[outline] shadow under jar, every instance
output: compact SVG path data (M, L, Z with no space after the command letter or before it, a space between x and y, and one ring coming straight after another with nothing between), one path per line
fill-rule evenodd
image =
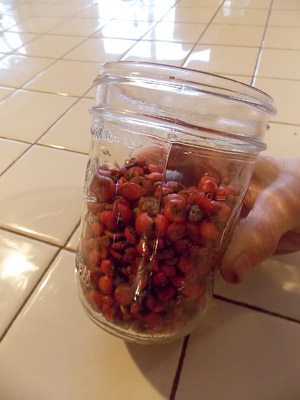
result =
M190 333L199 323L212 296L213 283L219 261L230 239L230 234L238 218L258 153L266 147L262 141L270 116L276 114L272 99L266 94L250 86L228 79L198 71L158 64L127 62L106 63L95 81L97 88L95 105L91 110L93 116L90 153L86 172L84 209L81 226L81 235L76 262L76 278L80 299L89 317L103 329L125 340L143 343L155 343L168 342Z

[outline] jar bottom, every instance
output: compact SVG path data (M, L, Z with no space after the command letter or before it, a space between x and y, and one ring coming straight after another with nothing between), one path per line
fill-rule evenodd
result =
M176 331L164 332L158 332L150 333L134 331L128 324L128 329L126 329L120 325L116 324L117 323L107 321L102 313L92 310L87 300L84 293L79 275L76 270L75 276L77 287L77 289L80 301L86 313L92 322L108 333L125 341L131 343L143 344L147 345L156 344L170 343L183 338L197 328L204 317L208 308L209 302L211 296L207 295L205 299L205 304L193 319L187 322L183 328Z

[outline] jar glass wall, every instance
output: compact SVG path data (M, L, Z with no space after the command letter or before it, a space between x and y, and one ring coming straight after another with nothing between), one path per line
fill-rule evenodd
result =
M272 100L268 95L247 85L206 73L158 64L119 62L104 65L100 76L96 79L97 89L95 105L92 109L91 145L85 183L84 209L81 226L81 237L77 255L76 277L80 299L90 318L105 330L124 339L144 343L166 342L184 336L195 328L203 316L211 297L214 278L218 265L239 215L258 153L266 147L262 141L269 119L275 112Z

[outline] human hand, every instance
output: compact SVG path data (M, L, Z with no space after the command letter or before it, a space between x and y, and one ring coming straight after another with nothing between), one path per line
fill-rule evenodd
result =
M287 160L260 156L257 161L248 192L245 199L244 210L246 217L241 219L235 229L230 243L222 260L220 270L224 279L231 283L238 283L258 264L276 252L288 252L300 250L300 158Z

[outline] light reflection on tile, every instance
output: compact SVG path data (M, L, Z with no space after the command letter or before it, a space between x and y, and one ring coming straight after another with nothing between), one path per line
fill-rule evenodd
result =
M196 0L183 0L179 2L178 1L177 8L185 7L210 8L215 7L217 8L222 2L222 0L200 0L202 1Z
M147 35L143 37L143 40L149 40L168 41L177 42L194 43L200 36L202 32L206 26L205 24L193 24L185 23L169 22L165 21L157 24Z
M236 8L247 9L269 9L271 2L271 0L225 0L223 6L224 7Z
M127 21L115 20L110 22L103 28L94 34L94 36L101 37L113 38L132 39L139 39L143 35L150 29L153 24L151 22L141 21Z
M23 55L29 55L43 57L57 58L61 57L85 39L78 37L71 37L59 35L44 35L39 38L26 45L21 47L17 52Z
M114 17L118 20L122 20L143 21L159 21L169 9L169 7L162 4L158 7L147 7L143 5L139 5L137 2L137 5L132 7L127 7L119 9L120 8L116 8Z
M31 78L41 71L53 62L53 60L44 58L32 57L27 57L16 55L9 55L0 60L0 85L14 87L18 88L27 82Z
M174 65L180 66L192 47L192 45L188 44L172 43L153 41L143 41L134 46L125 56L122 60L145 61L157 62L164 63L168 63Z
M215 24L231 24L246 25L250 25L265 26L268 16L268 10L252 9L235 9L228 7L222 7L218 12L212 23Z
M39 34L45 33L59 24L65 20L64 18L54 17L40 17L36 16L21 22L14 26L11 30L16 32L37 33L41 33Z
M2 335L28 295L42 274L57 251L56 247L49 245L5 231L0 230L0 284L1 288L0 293L0 311L1 315L0 324L0 336Z
M76 60L92 62L96 62L100 63L119 60L122 55L126 53L127 50L135 44L135 41L131 40L122 39L102 38L93 38L88 39L64 56L64 59L71 60Z
M3 32L0 38L0 52L8 53L13 51L24 45L24 44L29 42L37 38L39 36L35 34L21 33L6 31L7 32Z
M177 22L190 23L208 23L211 19L218 8L205 8L201 9L193 7L186 8L182 7L183 8L173 8L163 19L163 21Z
M5 16L1 16L0 21L0 30L2 31L15 27L18 21L14 16L8 15L3 15Z
M107 19L94 19L74 18L70 18L65 21L49 31L49 33L53 34L62 35L87 36L91 35L104 26L108 21Z

